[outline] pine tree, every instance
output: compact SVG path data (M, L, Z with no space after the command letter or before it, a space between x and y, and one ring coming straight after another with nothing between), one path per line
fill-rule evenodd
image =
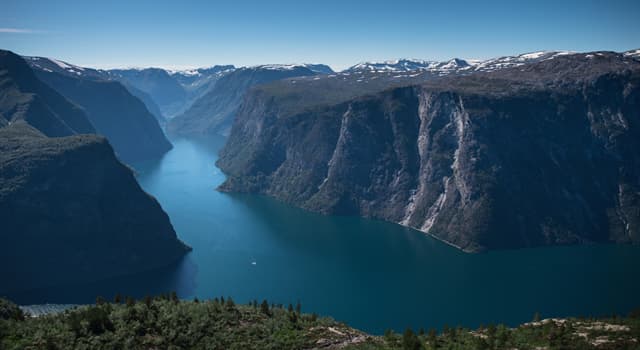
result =
M427 337L427 341L428 341L432 348L436 348L437 344L437 334L435 329L431 328L428 333Z
M418 350L422 349L422 345L421 345L420 341L413 331L409 328L407 328L404 333L403 336L402 345L403 343L403 349L408 350Z
M170 297L171 301L175 303L176 304L177 304L179 300L176 292L174 291L172 291Z
M230 297L228 297L226 302L226 306L227 310L231 310L235 309L235 304L232 298Z
M298 314L292 311L290 311L289 314L289 319L291 323L296 323L298 319Z
M260 306L261 310L262 313L268 316L271 316L271 312L269 306L269 305L266 299L264 299Z

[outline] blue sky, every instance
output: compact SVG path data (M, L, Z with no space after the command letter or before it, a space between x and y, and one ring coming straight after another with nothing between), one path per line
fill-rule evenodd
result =
M517 1L481 0L471 1L402 1L299 0L295 1L140 1L130 0L92 1L62 0L56 1L2 0L0 16L0 48L12 50L20 54L55 57L75 64L105 68L129 66L158 66L172 68L198 67L219 64L252 65L266 63L325 63L340 69L362 61L391 59L406 57L444 60L454 57L477 59L541 50L571 50L578 51L607 50L622 51L640 47L640 0L563 1L559 0Z

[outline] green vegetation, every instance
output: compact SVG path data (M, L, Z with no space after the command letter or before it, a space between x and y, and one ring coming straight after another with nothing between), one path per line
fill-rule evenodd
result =
M8 301L0 299L0 349L316 349L439 349L640 349L640 320L635 312L627 318L589 319L549 319L528 323L512 329L502 325L482 327L476 330L446 327L440 332L419 330L417 334L409 328L401 335L389 330L382 337L365 334L329 318L319 318L314 314L300 313L301 306L270 305L265 299L260 305L256 300L246 305L237 305L231 298L207 300L179 301L174 294L153 298L147 297L139 301L127 298L125 303L108 303L101 297L96 305L81 307L61 313L37 317L25 317L17 307Z

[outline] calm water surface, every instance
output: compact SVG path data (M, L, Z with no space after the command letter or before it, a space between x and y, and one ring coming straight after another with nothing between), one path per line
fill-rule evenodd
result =
M476 326L493 322L515 324L530 320L536 311L544 317L625 313L640 304L640 247L611 245L544 248L494 252L483 254L466 254L413 230L388 223L352 217L329 217L306 212L262 196L225 194L214 190L226 178L214 164L223 140L215 140L207 144L184 140L174 140L174 149L158 162L136 165L139 180L144 189L156 196L169 215L180 238L195 249L176 266L149 273L86 285L67 286L23 293L13 298L20 303L58 302L63 303L93 302L96 295L110 296L118 292L139 297L175 290L183 298L211 298L222 295L231 296L238 302L267 299L284 305L300 300L304 311L327 315L369 332L381 333L389 327L400 331L407 327Z

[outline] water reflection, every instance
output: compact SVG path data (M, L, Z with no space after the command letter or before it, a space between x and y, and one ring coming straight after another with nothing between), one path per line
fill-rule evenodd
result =
M68 304L94 303L97 296L101 296L110 301L117 293L126 296L131 296L138 299L148 295L157 295L174 291L183 296L193 295L196 288L196 284L198 268L188 254L178 262L166 267L132 275L122 276L89 283L55 286L20 292L8 295L10 299L19 304L49 303Z

